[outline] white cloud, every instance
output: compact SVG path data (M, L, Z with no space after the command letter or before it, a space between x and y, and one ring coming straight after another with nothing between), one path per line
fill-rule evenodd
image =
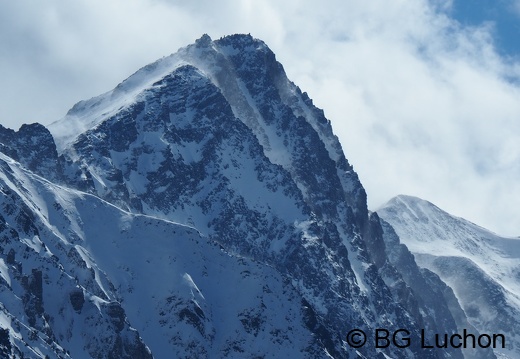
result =
M93 96L110 89L138 68L191 42L206 32L215 38L232 33L249 33L266 41L283 64L290 78L312 97L318 106L324 109L342 143L349 161L355 166L368 193L370 207L374 208L397 193L417 195L433 202L445 209L501 233L520 235L520 214L516 209L520 201L520 113L519 88L512 80L519 81L520 65L506 61L495 53L488 27L464 28L442 13L450 8L452 2L436 1L434 6L424 0L373 1L333 0L318 2L303 0L276 1L272 0L179 1L161 0L79 0L72 2L19 0L0 4L0 46L7 50L0 57L0 117L3 123L17 128L21 122L50 122L60 117L78 100Z
M511 9L516 15L520 17L520 0L512 0L510 5Z

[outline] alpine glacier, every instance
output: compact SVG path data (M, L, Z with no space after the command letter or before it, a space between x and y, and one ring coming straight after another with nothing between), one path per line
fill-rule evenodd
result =
M247 35L232 35L214 41L206 34L194 43L141 69L111 91L75 105L66 116L47 127L38 124L26 125L16 131L0 127L0 189L2 193L0 216L0 352L9 357L118 358L496 358L492 349L428 348L421 347L421 329L429 333L457 333L464 329L476 334L489 328L474 320L456 286L441 272L416 260L389 224L367 209L365 191L323 112L288 77L270 49L262 41ZM410 331L409 347L379 346L372 336L377 328ZM348 345L345 335L355 328L369 334L365 345L357 348Z

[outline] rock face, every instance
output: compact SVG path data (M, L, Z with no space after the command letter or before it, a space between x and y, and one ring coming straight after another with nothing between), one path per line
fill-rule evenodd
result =
M5 128L0 125L0 151L8 155L36 174L44 176L51 180L56 181L60 179L62 170L55 143L51 134L45 126L37 123L28 125L24 124L20 128L18 132Z
M138 71L111 91L75 105L64 118L48 127L55 143L45 129L33 124L34 131L0 129L0 188L3 192L0 267L4 321L0 320L0 348L17 358L24 355L109 358L188 357L207 358L280 357L315 358L464 358L464 352L457 348L434 350L420 347L421 328L434 333L456 333L466 318L453 293L433 272L420 268L389 224L367 211L365 191L326 119L304 92L287 79L282 66L264 43L247 35L233 35L214 41L205 35L195 43ZM409 347L378 347L373 335L376 328L409 330L411 339ZM346 342L346 334L357 327L369 336L365 346L353 349ZM495 357L490 350L478 352L483 357ZM45 161L32 162L37 150ZM30 147L45 138L45 146Z

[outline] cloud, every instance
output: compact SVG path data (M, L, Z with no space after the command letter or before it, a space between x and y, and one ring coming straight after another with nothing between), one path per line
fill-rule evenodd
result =
M520 17L520 1L518 0L514 0L512 1L511 2L511 6L510 4L511 9L516 16Z
M140 67L174 51L178 48L193 41L193 31L203 33L204 24L179 8L158 2L141 0L121 1L80 0L72 2L51 1L39 2L22 0L14 2L2 2L0 15L0 44L4 50L0 62L0 77L3 83L0 92L3 104L0 113L3 122L17 124L21 122L36 121L48 123L64 115L74 102L91 97L108 90Z
M226 0L217 2L206 0L187 1L159 0L79 0L72 2L19 0L0 4L0 46L6 50L0 57L0 122L17 128L23 121L49 123L62 116L75 102L107 91L140 67L174 51L206 33L215 38L233 33L249 33L264 40L274 51L292 80L310 95L331 121L349 160L354 166L368 192L370 208L374 209L392 196L402 193L420 196L455 214L504 234L519 235L520 214L515 208L520 202L520 108L519 94L520 66L511 59L506 59L497 54L490 25L466 27L449 17L453 2L417 0L382 1L329 0L323 3L306 0Z
M520 230L514 204L520 202L520 188L518 184L520 157L519 89L511 79L518 79L518 68L496 54L489 26L465 28L442 13L436 12L425 3L404 1L394 4L361 7L344 23L329 18L330 24L317 27L325 30L316 35L305 50L308 62L298 69L296 57L289 61L296 69L295 78L325 110L341 140L348 158L355 166L368 193L370 207L375 208L396 193L412 194L431 200L445 209L502 233L518 235ZM337 7L336 14L340 17L348 9ZM303 34L304 40L313 34Z

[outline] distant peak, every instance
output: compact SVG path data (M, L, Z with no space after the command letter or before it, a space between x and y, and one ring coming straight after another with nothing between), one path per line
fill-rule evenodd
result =
M234 34L232 35L228 35L221 38L215 42L225 45L232 45L235 47L243 47L259 45L265 45L263 41L256 39L250 34ZM200 38L195 41L196 48L202 48L211 46L213 42L212 38L207 34L203 34Z
M425 200L418 197L409 195L400 194L396 196L395 199L398 200L410 203L421 202L425 203L429 203L429 202Z
M248 47L252 47L257 48L262 47L267 49L266 44L262 40L254 38L251 34L232 34L234 35L229 35L221 38L217 41L219 45L226 46L232 46L233 48L244 49Z
M207 34L203 34L200 38L195 41L196 48L197 47L201 48L205 47L209 47L211 45L212 41L211 37Z
M180 49L175 53L167 57L162 58L151 64L145 66L123 81L113 90L88 100L77 102L65 117L51 124L48 128L54 137L59 153L76 141L81 134L95 127L121 110L135 103L144 92L166 76L188 64L200 69L205 73L214 73L223 63L218 63L223 57L234 58L237 62L252 69L266 69L283 73L283 68L276 61L274 54L263 41L254 38L249 34L236 34L223 37L215 41L207 34L203 34L195 43Z
M252 37L251 34L231 34L233 35L228 35L221 38L220 41L224 41L241 42L249 42L251 43L256 41L260 41L261 40L257 40Z
M429 202L425 200L418 197L408 195L400 194L391 199L381 206L381 208L391 207L393 206L397 206L404 203L405 204L409 204L422 203L430 205L434 205Z

